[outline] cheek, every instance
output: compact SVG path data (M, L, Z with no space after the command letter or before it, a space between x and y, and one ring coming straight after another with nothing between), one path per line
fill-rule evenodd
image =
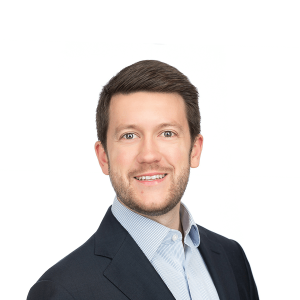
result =
M162 152L165 158L171 163L177 165L184 161L184 159L187 155L187 151L186 151L185 147L178 145L173 146L175 147L165 147Z
M134 156L132 152L128 151L117 150L113 153L112 157L113 163L117 169L121 169L125 168L125 169L129 168L132 163Z

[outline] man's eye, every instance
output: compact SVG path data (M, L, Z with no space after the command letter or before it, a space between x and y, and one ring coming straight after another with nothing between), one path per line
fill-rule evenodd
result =
M173 136L176 135L174 132L170 131L164 131L163 134L165 133L169 133L168 135L164 135L165 137L169 137L168 138ZM173 135L172 136L172 134L173 134Z
M133 133L127 133L125 134L120 138L123 138L126 136L128 137L129 135L129 138L125 138L126 139L132 139L130 136L136 135Z

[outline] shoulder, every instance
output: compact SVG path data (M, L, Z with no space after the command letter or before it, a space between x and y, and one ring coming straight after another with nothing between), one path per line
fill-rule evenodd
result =
M46 300L74 300L73 296L63 287L59 284L51 281L49 280L40 280L35 284L34 284L32 288L31 288L27 297L27 300L37 300L41 299Z
M111 261L108 258L95 255L95 237L93 234L85 243L62 259L46 271L33 286L29 292L27 300L35 299L57 299L47 295L53 295L57 294L61 296L65 294L65 298L57 298L60 299L73 299L73 295L77 295L80 289L85 295L89 293L88 289L97 279L100 284L103 280L103 276L101 275ZM38 295L43 295L42 298Z
M70 278L73 278L73 274L82 271L89 268L93 264L94 254L94 235L89 238L86 242L75 250L59 261L45 272L40 278L39 280L51 280L55 281L58 279L61 281L66 281Z
M221 235L211 231L201 226L197 225L199 230L200 236L200 246L202 241L210 247L212 251L219 251L225 255L225 259L228 260L230 266L235 278L239 292L241 296L241 299L258 299L258 294L257 289L252 272L250 265L244 251L239 243L234 240L225 237Z
M219 234L209 230L197 224L199 231L200 235L200 239L205 236L208 240L220 246L224 250L229 261L233 267L239 267L237 268L245 267L245 261L246 257L244 252L240 244L236 241L232 239L230 239Z
M240 251L241 246L234 240L230 239L219 234L209 230L197 224L199 231L200 235L200 239L203 234L205 237L211 241L219 244L222 245L222 246L226 252L236 251Z

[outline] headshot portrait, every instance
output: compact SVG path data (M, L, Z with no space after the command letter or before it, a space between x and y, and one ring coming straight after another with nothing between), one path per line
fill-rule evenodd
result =
M265 0L255 2L227 1L116 1L16 1L5 1L1 7L0 104L1 141L0 160L1 239L0 272L3 282L0 293L0 299L53 300L219 300L298 299L299 241L300 160L299 119L300 97L300 4L296 1L277 2Z
M172 66L156 60L144 60L125 67L104 86L101 92L96 112L96 123L98 140L95 144L95 152L103 173L109 176L113 188L116 194L97 231L82 245L46 271L30 289L27 300L90 299L224 299L259 299L257 289L247 257L239 243L209 230L199 225L186 205L181 201L189 181L190 169L199 167L204 138L201 134L201 118L199 109L197 88L189 81L188 77Z

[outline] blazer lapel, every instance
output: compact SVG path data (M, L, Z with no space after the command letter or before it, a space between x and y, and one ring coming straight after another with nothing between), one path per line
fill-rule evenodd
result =
M240 300L239 294L236 281L232 269L222 245L219 244L208 239L205 232L198 226L201 241L199 247L200 252L205 262L213 281L219 296L220 300Z
M152 265L142 251L130 235L115 218L112 213L110 206L98 230L95 235L95 254L111 258L112 260L104 272L104 276L109 280L130 299L135 300L145 299L146 300L151 300L155 299L160 300L174 300L174 297Z

